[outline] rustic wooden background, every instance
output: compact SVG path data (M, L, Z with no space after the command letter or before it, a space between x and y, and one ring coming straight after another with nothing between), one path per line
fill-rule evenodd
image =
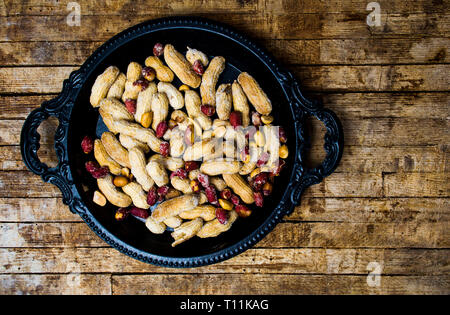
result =
M263 0L107 1L103 6L92 0L79 1L82 16L79 27L66 24L68 1L22 1L2 0L0 7L0 294L308 294L450 294L449 179L449 144L450 2L442 0L379 0L382 26L369 27L366 22L368 0ZM144 264L111 249L62 204L59 191L28 171L21 160L19 145L20 130L26 116L44 101L56 96L71 71L78 68L100 44L115 34L139 22L169 15L198 15L227 23L248 35L263 46L298 77L306 91L312 95L321 95L326 106L334 110L342 120L345 134L345 148L342 162L334 174L305 193L302 205L251 250L219 264L195 269L167 269ZM55 164L52 139L57 121L50 120L41 126L42 144L39 157L51 165ZM369 262L378 262L382 268L380 286L368 286ZM311 154L313 162L321 156L320 128L313 124L315 143Z

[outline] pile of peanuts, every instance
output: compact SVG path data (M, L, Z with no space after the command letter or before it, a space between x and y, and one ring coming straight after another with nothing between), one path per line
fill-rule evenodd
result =
M224 57L216 56L210 60L203 52L188 47L185 56L177 51L173 45L157 43L153 49L153 54L145 60L145 66L133 61L128 66L126 74L112 65L97 77L91 91L90 102L98 111L109 131L103 133L99 140L86 135L80 145L89 160L85 164L87 171L97 180L98 188L93 194L93 201L103 207L108 202L118 207L114 215L117 220L124 220L131 215L145 220L145 224L152 233L161 234L169 230L174 240L173 247L195 236L202 238L214 237L228 230L238 217L246 218L252 213L251 204L263 208L265 197L271 195L274 181L284 166L288 153L286 134L282 127L272 125L272 103L254 78L246 72L241 72L234 82L221 84L216 88L220 76L226 66ZM173 82L176 77L181 83L177 88ZM89 159L91 152L95 158Z

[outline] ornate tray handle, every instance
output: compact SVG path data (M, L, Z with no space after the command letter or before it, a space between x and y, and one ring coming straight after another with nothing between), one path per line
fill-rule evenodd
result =
M80 207L80 203L74 198L74 185L68 162L67 143L67 136L70 116L74 100L83 79L81 72L76 71L71 73L69 79L65 80L63 84L63 91L55 98L45 102L38 108L32 111L25 121L21 133L20 146L23 160L27 167L34 173L41 176L44 182L48 182L54 184L61 190L64 204L69 205L72 212L84 212L84 206ZM41 123L51 116L58 118L59 124L54 137L54 142L55 150L58 160L58 165L50 169L45 163L41 162L37 154L40 147L40 136L37 130Z
M342 127L340 121L334 112L328 109L324 108L322 102L316 100L312 101L305 98L300 90L298 82L294 79L290 73L282 74L281 80L290 99L295 120L297 135L297 152L294 170L287 191L290 195L289 199L292 205L285 205L287 215L291 214L295 207L300 205L301 197L306 188L320 182L334 171L338 165L342 156L343 152L344 139ZM320 165L312 169L305 169L303 161L304 154L307 148L308 141L305 136L304 131L305 120L312 116L315 117L325 125L326 129L326 133L324 137L324 148L327 155Z

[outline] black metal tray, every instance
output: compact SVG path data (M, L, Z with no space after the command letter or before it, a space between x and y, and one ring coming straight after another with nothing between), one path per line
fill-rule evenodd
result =
M55 98L44 103L27 117L21 133L21 151L24 162L32 172L41 176L44 182L49 182L57 186L62 192L63 201L73 213L79 214L92 230L106 242L118 250L140 261L168 267L195 267L219 262L241 253L255 244L271 231L284 217L292 212L295 206L300 204L300 197L306 188L321 181L335 170L341 158L343 146L343 134L341 124L333 112L322 107L320 102L307 100L300 91L299 84L291 73L282 68L272 57L246 37L227 26L209 20L191 17L173 17L148 21L130 28L113 37L96 50L77 71L72 72L69 78L64 81L62 92ZM252 74L272 101L273 107L274 124L282 124L287 131L289 154L285 168L277 180L273 195L267 199L263 208L255 210L249 218L237 220L230 230L215 238L205 239L194 238L174 248L170 246L172 238L168 232L158 236L150 233L142 223L132 217L122 223L114 220L114 206L98 207L92 200L92 194L96 187L96 181L86 174L84 167L86 159L80 148L81 138L87 134L95 135L99 122L99 113L89 103L90 90L96 77L109 65L117 65L124 73L129 61L139 61L142 65L146 57L152 54L152 48L155 42L171 43L182 52L188 46L206 52L211 56L220 55L225 57L227 66L219 82L232 82L242 70ZM305 130L305 123L312 115L323 122L327 130L324 140L324 147L327 154L323 162L315 169L307 169L303 162L304 152L308 145ZM40 138L36 128L50 116L58 117L59 125L55 134L55 148L59 163L51 169L37 158Z

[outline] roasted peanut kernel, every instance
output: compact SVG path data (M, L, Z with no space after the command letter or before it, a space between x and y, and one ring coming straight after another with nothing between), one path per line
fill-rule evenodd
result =
M260 168L256 168L250 173L250 177L252 178L259 174L260 172L261 174L261 170Z
M261 117L261 121L266 125L270 124L272 123L274 119L273 116L269 115L262 115Z
M232 210L233 208L233 204L229 201L223 199L219 199L219 203L222 208L226 210Z
M175 120L171 119L170 119L168 123L168 126L170 130L171 130L177 126L178 124Z
M122 187L128 184L129 182L128 178L124 176L116 176L113 180L113 184L117 187Z
M142 76L148 81L153 81L155 79L156 75L156 73L154 69L150 67L143 67L142 72Z
M141 118L141 125L145 128L149 128L151 124L153 116L153 112L150 111L143 114Z
M179 91L185 91L190 90L189 86L185 84L184 84L179 87Z
M235 209L239 216L240 217L245 218L251 215L251 210L249 209L244 205L237 205Z
M129 178L131 173L130 174L130 169L126 167L122 168L120 173L121 173L122 176Z
M280 145L279 152L279 157L284 159L288 157L289 152L288 151L288 147L286 145L282 145L281 147Z
M221 138L225 135L226 131L226 126L220 126L216 128L215 128L213 132L213 135L217 138Z
M257 145L257 146L262 147L266 144L265 138L264 134L260 131L259 130L255 133L254 137L255 141Z
M117 210L115 214L115 218L117 221L121 221L125 220L128 216L130 212L130 210L131 209L122 207L118 209Z
M263 185L262 190L264 196L268 196L272 193L273 187L273 185L269 182L267 182Z
M100 192L96 190L94 193L93 198L93 202L101 206L105 206L107 201L104 195Z
M200 184L198 180L196 179L195 179L191 181L190 184L191 187L193 192L196 193L194 192L199 192L200 190Z

